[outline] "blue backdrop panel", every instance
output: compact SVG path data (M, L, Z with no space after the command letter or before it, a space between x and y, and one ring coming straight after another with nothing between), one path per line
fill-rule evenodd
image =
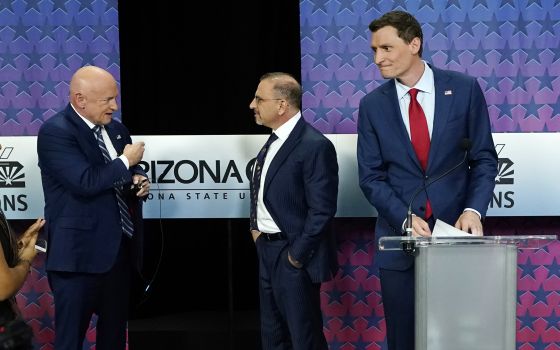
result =
M405 10L415 15L422 25L424 36L423 59L439 67L460 71L478 77L488 102L493 132L537 132L560 131L560 106L557 102L560 91L560 62L559 37L560 2L556 0L385 0L378 1L348 0L315 1L305 0L300 3L301 19L302 80L305 93L303 103L305 119L325 133L356 133L357 105L364 95L384 82L373 62L368 25L372 20L393 9Z
M2 0L0 4L0 136L36 135L40 126L44 121L64 107L68 101L68 83L74 71L85 65L95 65L108 69L118 81L120 78L117 0L87 0L83 1L67 0L22 0L10 1ZM118 112L116 118L121 119Z

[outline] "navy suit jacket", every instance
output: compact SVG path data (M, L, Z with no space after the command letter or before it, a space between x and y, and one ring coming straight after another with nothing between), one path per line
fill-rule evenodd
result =
M435 109L430 151L426 172L423 171L415 153L401 115L394 79L390 80L364 97L360 102L358 126L358 156L360 186L367 199L379 211L375 231L377 239L385 236L402 234L402 226L407 214L407 209L414 192L461 161L465 153L461 141L466 137L472 144L466 162L451 173L430 185L415 198L412 211L422 218L427 196L429 197L434 217L453 225L465 208L474 208L484 217L493 194L497 168L497 156L492 137L486 102L476 79L463 74L431 67L434 73L435 87ZM377 255L376 261L381 268L403 270L413 265L413 258L401 252L384 252Z
M265 178L263 198L268 211L280 229L287 237L289 251L292 257L303 264L313 282L320 282L330 279L336 271L336 243L330 223L336 212L338 188L338 166L335 148L327 138L306 122L302 116L271 162Z
M47 221L48 247L46 266L48 271L59 271L93 273L102 273L108 271L114 264L123 234L120 222L120 215L114 188L131 183L133 173L146 175L138 166L127 169L119 158L106 164L93 131L89 127L76 113L69 104L65 110L54 116L43 124L39 131L37 142L37 149L45 201L45 217ZM142 258L142 200L129 196L128 203L135 226L134 239L136 264L139 268ZM113 121L105 127L118 154L121 154L126 144L132 143L128 130L119 122Z

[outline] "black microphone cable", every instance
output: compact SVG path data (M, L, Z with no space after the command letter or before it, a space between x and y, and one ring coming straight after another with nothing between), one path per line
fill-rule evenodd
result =
M145 303L149 297L149 293L153 284L155 280L158 275L161 264L163 259L164 245L164 239L162 217L162 200L159 195L158 194L159 209L159 229L161 241L161 245L157 264L151 278L146 283L146 279L143 275L141 271L139 271L140 276L142 280L145 284L140 300L136 303L136 307L139 307ZM156 181L155 184L157 188L157 193L159 194L160 190L159 185Z
M466 138L461 139L460 147L464 150L464 155L462 160L451 168L446 171L435 178L431 180L426 184L419 186L412 196L408 206L406 222L406 227L405 232L407 236L412 236L412 206L416 197L420 192L428 187L435 182L446 176L455 170L463 164L466 160L469 152L472 145L470 139Z
M163 259L164 243L164 239L162 217L162 200L158 195L159 207L159 223L161 246L158 261L155 269L152 276L147 283L142 271L138 271L139 276L142 282L147 286L143 287L142 295L139 300L136 304L136 307L140 307L142 305L147 301L151 287L157 276ZM147 181L151 184L156 184L158 194L159 194L160 190L159 184L157 182L151 183L148 178L135 185L133 184L131 185L130 190L136 192L142 187L138 187L143 183ZM122 153L117 155L118 158ZM141 219L144 220L144 218Z

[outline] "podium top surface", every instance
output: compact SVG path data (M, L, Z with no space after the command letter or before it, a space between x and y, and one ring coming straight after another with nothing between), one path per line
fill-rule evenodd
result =
M425 247L433 245L466 245L495 244L516 245L518 249L538 249L543 247L547 244L557 239L556 235L517 235L513 236L475 236L441 237L420 237L398 236L382 237L379 241L379 250L382 251L410 249L416 247Z

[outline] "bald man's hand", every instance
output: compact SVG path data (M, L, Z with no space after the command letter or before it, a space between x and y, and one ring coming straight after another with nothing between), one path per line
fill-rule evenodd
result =
M129 162L129 166L133 166L139 163L140 160L142 160L143 155L145 148L145 143L141 141L137 142L132 143L134 144L127 144L124 149L123 151L123 155L127 158Z

